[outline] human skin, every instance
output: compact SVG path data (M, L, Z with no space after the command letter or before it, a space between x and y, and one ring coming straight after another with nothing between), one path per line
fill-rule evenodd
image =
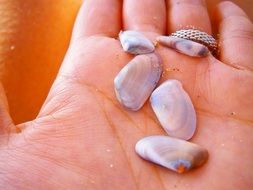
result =
M252 13L253 4L251 0L231 0L229 1L233 2L242 8L247 14L251 19L252 22L253 19L253 11ZM213 9L214 10L217 4L223 0L207 0L206 3L207 1L208 8L211 13Z
M34 119L37 115L41 107L56 76L65 54L68 47L71 34L71 30L78 10L81 4L82 0L41 0L37 1L31 0L0 0L0 41L1 45L0 50L0 79L5 88L7 97L9 101L10 114L15 124L21 123L30 120ZM251 0L232 0L245 10L249 15L253 20L253 11L252 13L253 4ZM207 0L208 9L212 13L215 6L220 0Z
M178 0L167 1L170 7L167 11L163 0L148 0L142 1L126 0L123 5L117 0L86 0L80 11L74 27L71 43L60 70L47 98L36 119L14 126L8 114L8 108L2 88L0 92L0 124L1 128L0 149L0 189L123 189L182 189L199 189L212 190L239 189L250 190L253 186L252 158L253 130L252 112L253 102L253 76L252 72L253 48L252 38L253 28L252 24L242 10L232 3L226 2L219 4L216 11L216 22L219 27L220 41L220 55L218 59L210 55L205 58L192 58L178 53L170 49L158 46L156 51L160 54L163 61L165 72L160 82L170 78L180 80L184 88L190 95L197 113L197 131L191 141L204 147L209 151L209 158L206 164L199 168L182 175L177 174L161 167L147 162L138 157L134 150L135 143L143 137L151 135L165 134L155 117L148 103L138 112L127 111L120 106L115 97L113 86L113 80L122 67L131 60L132 56L123 52L119 42L116 38L121 29L131 29L141 31L152 40L157 36L175 31L183 26L191 25L211 34L211 28L207 11L202 1Z

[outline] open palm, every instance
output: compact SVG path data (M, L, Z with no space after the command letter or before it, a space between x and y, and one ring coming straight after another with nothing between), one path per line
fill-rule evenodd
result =
M251 160L253 155L252 147L253 143L253 114L252 110L253 104L253 53L253 26L242 10L231 3L221 3L217 9L217 19L215 25L219 25L220 41L220 61L210 55L205 58L192 58L178 53L158 45L156 51L162 56L164 72L160 82L173 77L181 81L185 90L189 93L197 113L197 130L192 140L209 150L209 161L202 167L182 175L176 174L159 166L144 161L138 157L134 151L135 144L141 137L158 134L165 134L155 117L148 103L138 112L133 112L123 109L116 100L114 92L113 81L120 69L131 60L132 56L122 51L119 41L115 39L120 30L131 29L141 31L153 41L156 36L165 34L190 25L207 32L211 34L211 26L206 8L202 1L178 0L168 0L166 10L166 3L162 0L145 0L141 1L125 0L123 4L116 0L86 0L80 11L74 30L70 47L54 84L37 118L31 121L15 126L7 115L7 106L1 93L2 101L0 105L1 128L0 151L0 189L123 189L133 190L138 189L242 189L247 190L253 188L253 164Z

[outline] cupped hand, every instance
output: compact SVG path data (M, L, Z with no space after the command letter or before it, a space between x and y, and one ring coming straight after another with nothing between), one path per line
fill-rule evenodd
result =
M125 189L129 190L142 189L195 189L241 189L248 190L253 188L253 165L252 160L253 152L252 148L253 140L253 96L253 26L250 20L240 8L230 2L224 2L218 5L215 18L212 23L217 29L220 41L220 55L217 59L211 55L204 58L192 58L161 46L155 49L162 57L164 73L160 82L170 78L181 80L184 88L190 95L197 113L197 131L191 141L205 147L209 152L209 161L201 167L182 175L177 174L161 167L144 161L135 154L134 147L136 142L143 137L158 134L165 134L154 115L148 103L138 112L128 111L121 107L115 96L113 84L113 80L122 67L134 57L123 51L117 38L118 33L122 30L136 30L142 32L153 41L159 35L167 35L181 28L194 27L212 35L210 18L205 5L204 1L180 0L148 0L139 1L131 0L126 0L122 3L117 0L85 0L76 21L70 46L58 75L41 110L36 119L17 125L13 124L8 114L8 108L3 89L0 92L0 134L0 189L96 189Z

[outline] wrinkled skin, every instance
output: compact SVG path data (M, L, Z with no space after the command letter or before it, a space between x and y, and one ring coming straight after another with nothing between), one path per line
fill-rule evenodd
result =
M123 109L116 100L113 87L113 79L124 65L133 57L123 52L119 42L115 38L122 27L141 31L152 40L159 35L174 31L186 25L192 25L210 33L211 28L206 8L197 1L170 1L167 11L164 1L150 0L137 1L133 0L126 0L121 11L122 4L115 0L102 0L96 1L86 0L79 13L75 26L70 47L58 75L44 104L37 118L31 121L15 126L8 114L8 108L3 89L0 92L0 129L1 134L0 145L0 189L123 189L183 189L211 189L241 189L248 190L253 188L253 174L252 169L253 119L253 87L253 26L241 9L231 3L226 2L221 4L217 7L216 20L219 31L221 44L219 60L210 55L205 58L191 58L159 45L156 50L161 56L164 64L164 73L161 82L169 78L177 79L181 81L185 90L189 93L197 113L197 131L191 141L209 149L209 161L201 167L183 175L176 174L163 168L147 162L139 158L134 151L135 143L144 136L159 134L165 134L155 117L148 103L138 112L131 112ZM144 8L145 12L139 10Z

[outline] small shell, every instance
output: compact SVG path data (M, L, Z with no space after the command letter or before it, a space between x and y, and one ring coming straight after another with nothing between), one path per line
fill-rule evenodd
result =
M175 50L183 54L185 54L194 57L204 57L208 55L209 53L209 49L205 46L199 43L193 41L175 37L169 36L161 36L157 37L158 44L159 43Z
M198 145L182 140L165 136L150 136L144 138L137 142L135 149L138 155L144 159L165 167L179 173L183 173L195 167L202 165L208 158L208 154L207 150L203 148Z
M160 85L152 94L150 100L152 108L165 131L171 136L186 140L190 139L193 135L195 131L196 127L196 114L190 98L187 93L183 90L182 85L179 81L175 80L168 80Z
M162 70L161 60L155 52L150 54L138 55L127 64L119 73L116 77L114 81L116 95L120 103L125 107L131 110L135 111L141 108L152 92L156 86L158 81L159 81Z
M142 34L140 32L132 31L129 30L129 31L120 32L119 37L121 44L124 50L124 51L128 52L132 54L145 54L153 52L155 49L155 48L151 41L148 39Z

